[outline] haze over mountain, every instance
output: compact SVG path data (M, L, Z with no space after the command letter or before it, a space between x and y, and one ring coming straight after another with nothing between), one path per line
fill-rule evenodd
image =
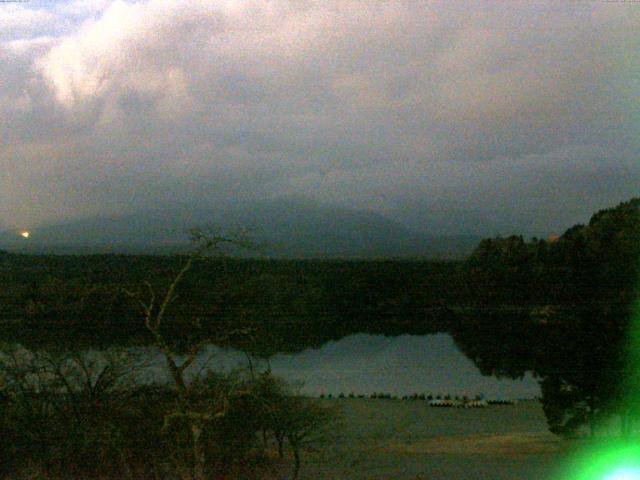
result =
M179 206L172 209L158 209L141 211L119 216L95 217L44 226L33 230L29 239L21 238L18 231L0 231L0 248L29 252L74 253L169 253L184 250L188 245L188 229L195 227L226 232L246 231L259 242L265 245L262 253L275 257L306 258L359 258L404 257L459 258L468 254L480 239L472 235L440 235L409 228L380 214L369 211L319 204L300 198L283 198L269 202L232 204L207 207Z

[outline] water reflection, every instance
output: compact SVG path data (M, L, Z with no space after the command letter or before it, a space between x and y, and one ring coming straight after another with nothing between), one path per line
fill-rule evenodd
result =
M357 334L329 342L322 347L295 354L279 354L267 361L274 373L292 382L302 382L301 392L312 395L348 393L367 394L374 392L386 392L400 396L414 393L464 395L472 396L483 394L490 398L531 398L540 394L539 385L529 373L522 380L500 379L482 376L477 368L456 346L450 335L444 334L417 336L406 335L394 337L378 335ZM209 368L224 370L247 366L247 358L242 352L226 350L210 345L203 350L191 368L191 375ZM166 377L162 355L149 347L143 353L152 367L144 372L144 381L159 380ZM268 363L263 362L256 366L263 367Z

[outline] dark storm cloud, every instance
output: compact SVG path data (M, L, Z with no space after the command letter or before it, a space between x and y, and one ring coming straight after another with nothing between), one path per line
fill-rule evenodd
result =
M637 92L640 8L636 5L592 2L488 2L252 1L181 2L154 0L140 2L83 0L72 2L34 2L0 12L0 113L1 210L3 224L24 225L83 215L143 209L153 205L294 194L386 212L414 225L437 224L436 216L491 218L491 229L552 228L632 195L640 179ZM459 221L437 227L448 232L481 229Z

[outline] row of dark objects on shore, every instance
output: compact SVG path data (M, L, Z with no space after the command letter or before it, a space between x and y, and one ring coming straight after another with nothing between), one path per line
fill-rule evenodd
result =
M334 397L333 394L320 394L320 399L330 399L334 398L341 399L374 399L391 400L414 401L428 401L430 406L439 407L464 407L468 408L485 407L491 405L515 405L518 401L510 399L484 399L484 397L479 395L471 399L465 396L455 396L447 395L443 396L437 395L416 394L399 396L388 393L381 393L375 392L369 395L351 393L347 394L341 393Z

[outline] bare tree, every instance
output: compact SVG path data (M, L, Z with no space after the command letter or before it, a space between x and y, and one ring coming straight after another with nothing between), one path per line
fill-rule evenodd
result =
M196 261L210 255L221 255L225 246L255 249L255 244L250 240L241 236L228 236L212 235L195 228L190 233L194 249L164 292L159 294L149 281L145 282L146 295L127 291L125 292L137 301L143 312L145 326L153 338L155 344L163 355L177 394L177 403L175 409L165 415L163 431L167 430L175 421L185 421L189 427L193 459L192 478L199 480L205 479L205 454L202 438L204 427L214 419L224 417L228 409L228 398L224 395L208 409L203 409L193 401L191 388L185 373L193 363L204 345L209 343L210 339L199 339L190 345L184 358L180 359L178 354L171 346L161 331L161 327L166 317L167 310L178 297L177 289Z
M131 477L128 463L122 454L122 446L118 421L130 398L134 381L135 365L127 351L96 352L62 351L53 352L30 351L18 346L7 345L2 348L0 355L0 375L4 399L8 401L8 407L3 413L9 417L9 425L27 439L31 445L26 455L43 464L50 463L60 466L62 461L81 469L107 460L110 468L117 468L126 479ZM57 451L51 454L52 447Z
M286 437L291 447L294 457L294 465L293 480L298 477L301 465L301 449L305 446L309 446L321 441L326 428L335 418L335 413L329 409L320 405L316 402L310 399L298 396L293 397L289 397L283 406L287 414L283 420L285 427Z

